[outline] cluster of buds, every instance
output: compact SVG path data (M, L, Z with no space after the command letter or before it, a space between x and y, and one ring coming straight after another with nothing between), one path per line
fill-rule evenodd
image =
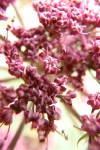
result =
M91 150L99 150L100 146L100 93L95 93L97 94L89 94L87 102L88 105L91 105L92 109L91 115L90 116L84 115L80 117L81 123L82 123L81 130L86 132L88 137L89 137L89 144L88 149Z
M90 6L90 0L84 0L84 3L80 0L73 1L65 0L49 0L40 1L34 0L32 5L36 10L41 24L38 27L26 29L24 26L16 27L8 25L7 29L6 27L7 32L11 32L16 38L14 42L7 38L3 38L3 43L0 43L0 52L5 56L6 62L8 66L8 71L10 75L14 76L14 79L20 79L22 81L18 87L8 87L0 83L0 123L6 125L11 125L12 121L13 114L19 114L23 111L25 123L31 123L31 127L36 129L38 134L39 141L42 142L46 139L51 131L57 131L57 127L55 121L61 119L61 110L55 105L59 100L68 108L73 111L72 98L73 100L76 96L75 90L83 90L84 86L83 78L86 74L86 71L93 69L96 73L95 79L99 82L100 78L100 37L95 34L96 29L100 28L100 12L99 1L95 1ZM88 95L88 99L87 104L89 104L92 108L91 116L89 118L86 114L80 118L82 124L81 129L86 132L89 136L89 150L91 150L91 146L93 143L96 148L100 147L100 112L99 114L100 106L100 94L98 91L96 94L92 94ZM4 13L11 2L12 5L15 0L5 0L0 2L0 19L3 20L7 19ZM67 86L68 84L73 86L73 90L69 90ZM98 111L93 117L94 110Z

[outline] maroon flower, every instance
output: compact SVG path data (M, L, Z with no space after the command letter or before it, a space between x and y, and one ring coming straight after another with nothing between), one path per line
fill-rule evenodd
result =
M6 14L5 13L6 10L9 5L10 4L15 2L15 0L0 0L0 20L6 20L7 18Z
M88 117L89 116L85 115L81 117L82 126L81 127L82 130L87 132L89 137L89 139L88 150L99 150L100 146L100 119L97 115L97 117L92 116Z
M61 118L61 110L57 108L56 104L59 99L66 106L71 106L69 110L73 109L72 103L72 99L76 97L75 90L67 90L67 83L72 86L73 85L77 90L83 88L83 78L87 70L93 69L96 73L96 78L99 83L100 77L100 37L94 34L100 26L100 17L99 13L98 0L94 1L94 6L92 9L90 6L90 1L77 1L59 0L41 1L33 0L33 6L37 12L41 25L35 28L25 29L25 27L14 27L14 23L11 28L9 24L6 29L6 30L13 33L17 39L13 42L5 38L4 42L0 46L0 52L5 56L9 74L21 79L22 81L19 86L15 89L11 87L7 88L7 87L0 84L0 123L11 126L13 113L18 114L23 112L24 116L25 123L30 123L32 128L34 128L37 130L39 141L42 142L46 139L51 131L57 131L56 128L55 122ZM95 94L89 94L87 104L91 105L92 109L91 116L84 115L80 119L82 124L81 129L86 132L86 136L89 136L89 150L91 150L91 143L93 147L98 149L100 145L100 111L99 113L100 105L100 94L99 92ZM5 12L10 3L12 4L15 0L4 0L0 2L0 19L6 19ZM64 130L62 133L65 136ZM85 137L83 136L79 141ZM77 116L79 116L75 113L73 113ZM17 14L17 10L15 9ZM74 110L71 112L75 112ZM93 114L95 110L95 114ZM2 145L2 141L0 144Z
M12 43L11 45L11 42L7 40L5 40L4 49L4 54L6 58L7 63L9 68L8 70L10 74L16 76L17 78L22 77L24 73L24 69L23 62L19 55L18 50Z
M98 136L96 137L92 139L91 138L91 143L89 143L88 150L99 150L100 148L100 136Z
M7 88L7 87L1 84L0 85L0 105L2 108L6 106L15 101L16 97L16 93L14 89L12 88L14 87L11 87Z
M0 0L0 7L5 10L6 10L10 3L14 3L16 1L14 0L2 0L4 1Z
M13 112L9 109L0 108L0 122L5 124L6 125L10 125L12 122L12 118Z
M45 139L48 135L50 131L55 131L56 129L56 125L52 122L54 121L50 122L49 120L45 119L40 119L39 122L38 131L37 129L38 133L38 137L40 142L46 141L45 140Z
M60 0L56 2L52 1L48 2L38 2L34 1L33 4L33 5L38 13L38 14L40 21L51 34L64 32L68 29L72 31L70 32L77 33L82 32L82 26L80 26L80 24L74 20L71 20L74 18L71 18L71 9L70 4L68 5L64 2Z
M60 70L57 66L57 65L59 61L59 60L50 56L45 56L47 57L43 58L43 65L45 72L45 73L50 74L57 74Z
M11 30L14 35L19 38L19 40L15 42L14 41L14 45L18 48L19 51L22 55L24 60L27 61L37 62L38 60L38 53L39 49L43 47L44 48L43 44L44 46L44 44L47 40L47 34L46 36L44 27L40 26L36 28L31 28L27 30L24 29L24 27L14 28L14 26Z
M90 136L93 135L94 136L100 134L100 124L99 126L100 122L100 118L96 118L91 116L89 117L86 115L85 115L81 117L82 126L81 127L82 130L87 132Z
M97 94L90 94L88 97L88 101L86 102L90 105L91 105L93 111L96 110L100 109L100 93L95 93Z

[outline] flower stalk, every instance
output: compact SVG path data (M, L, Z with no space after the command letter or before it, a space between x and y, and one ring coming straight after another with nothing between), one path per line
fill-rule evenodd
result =
M14 150L15 147L19 139L22 132L24 128L24 123L25 125L23 117L22 120L18 128L18 129L15 134L13 138L9 144L7 148L7 150Z

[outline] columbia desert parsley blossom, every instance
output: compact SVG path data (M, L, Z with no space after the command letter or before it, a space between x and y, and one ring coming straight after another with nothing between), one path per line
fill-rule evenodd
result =
M16 18L11 19L12 24L8 24L5 30L7 31L7 36L3 35L0 35L0 55L4 56L7 64L7 70L11 77L7 79L1 78L0 81L0 120L1 126L4 125L8 126L8 130L4 138L0 142L0 149L4 150L5 146L5 141L8 140L8 134L10 134L10 127L13 122L13 117L22 113L23 115L22 121L12 141L7 145L5 150L10 150L14 149L23 128L27 124L31 124L31 128L36 130L37 132L39 142L47 141L46 150L49 148L48 143L49 134L52 132L57 132L66 139L71 140L65 133L62 127L62 132L58 131L56 122L60 122L63 110L59 108L57 104L59 103L63 104L69 113L77 118L81 125L82 126L74 125L80 130L82 135L77 142L76 145L85 139L88 143L87 150L100 150L100 89L95 93L90 93L86 90L84 82L88 72L99 87L100 83L100 10L100 1L98 0L50 0L33 0L31 5L38 15L39 23L38 27L26 28L22 20L20 12L16 6L20 0L0 0L0 21L8 22L9 17L7 16L6 12L9 6L13 7L18 18L21 24L19 27L15 25ZM82 115L76 111L74 104L74 98L76 101L79 95L83 95L86 99L85 103L88 105L91 110L88 116L87 114ZM16 82L18 79L19 85L11 87L6 84L11 81ZM14 35L15 39L14 42L8 35L10 33ZM0 68L3 69L2 64ZM20 78L22 82L19 82ZM82 101L81 97L80 101Z

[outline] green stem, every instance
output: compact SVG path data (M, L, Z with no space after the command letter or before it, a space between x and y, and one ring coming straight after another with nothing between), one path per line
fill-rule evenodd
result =
M15 147L20 136L24 127L24 119L22 119L21 123L17 131L16 132L16 133L13 138L9 145L8 144L7 150L14 150Z

